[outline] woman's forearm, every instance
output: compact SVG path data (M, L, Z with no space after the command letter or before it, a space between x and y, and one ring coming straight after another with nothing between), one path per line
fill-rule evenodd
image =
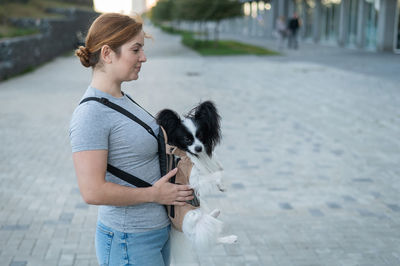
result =
M154 202L154 190L152 187L146 188L134 188L120 185L110 182L104 182L104 183L95 188L87 189L84 191L81 190L82 197L87 204L96 205L102 205L123 206L134 205L151 202Z

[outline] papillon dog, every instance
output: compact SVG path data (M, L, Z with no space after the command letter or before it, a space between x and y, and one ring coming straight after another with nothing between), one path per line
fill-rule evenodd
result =
M193 189L196 197L203 203L203 195L213 190L218 191L225 191L222 182L222 173L223 169L213 155L214 149L221 139L220 117L214 104L210 101L205 101L194 108L186 115L181 117L174 111L169 109L165 109L159 112L156 118L158 124L164 128L168 140L168 144L182 151L181 153L190 158L192 166L188 182ZM200 204L199 208L189 210L185 213L181 227L184 234L192 243L197 250L203 250L214 243L222 243L231 244L237 242L237 236L233 235L221 237L222 222L216 218L221 212L217 209L206 213L204 204Z

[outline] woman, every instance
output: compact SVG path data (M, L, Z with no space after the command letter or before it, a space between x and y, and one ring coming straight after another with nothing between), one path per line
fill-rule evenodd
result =
M98 218L95 242L97 258L100 265L169 265L169 237L170 223L163 205L183 205L185 201L193 199L192 191L189 186L173 184L167 181L176 173L176 168L161 178L158 155L158 145L156 139L141 126L120 113L96 101L88 101L79 105L73 113L70 126L70 135L74 165L81 194L85 202L89 204L99 205ZM127 97L121 90L121 83L125 81L137 80L141 65L147 61L143 50L145 34L142 29L142 23L128 16L112 13L99 16L90 27L84 46L75 51L84 66L93 68L92 81L83 97L102 97L126 109L148 125L157 135L159 128L153 117ZM153 185L146 188L136 188L106 171L108 163Z
M278 47L279 50L283 49L284 43L284 41L287 35L287 30L284 16L280 16L277 20L276 22L276 26L278 45L277 43Z

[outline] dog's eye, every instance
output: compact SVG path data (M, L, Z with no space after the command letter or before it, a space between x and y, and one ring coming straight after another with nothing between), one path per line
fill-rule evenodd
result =
M184 138L184 142L188 144L192 143L191 142L191 139L189 137L185 136Z

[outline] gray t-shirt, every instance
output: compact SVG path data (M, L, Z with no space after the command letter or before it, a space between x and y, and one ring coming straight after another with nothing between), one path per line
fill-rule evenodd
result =
M124 115L96 101L88 101L81 104L74 110L70 124L70 138L73 153L88 150L108 150L108 163L122 170L140 178L149 183L154 184L160 177L157 140L140 125ZM98 212L98 220L105 225L122 232L132 233L153 230L165 227L170 223L164 207L156 202L129 206L100 206ZM89 86L82 99L88 97L103 97L129 111L151 127L157 136L159 128L154 118L141 108L135 104L125 95L121 98L117 98ZM106 181L126 186L133 186L107 172Z

